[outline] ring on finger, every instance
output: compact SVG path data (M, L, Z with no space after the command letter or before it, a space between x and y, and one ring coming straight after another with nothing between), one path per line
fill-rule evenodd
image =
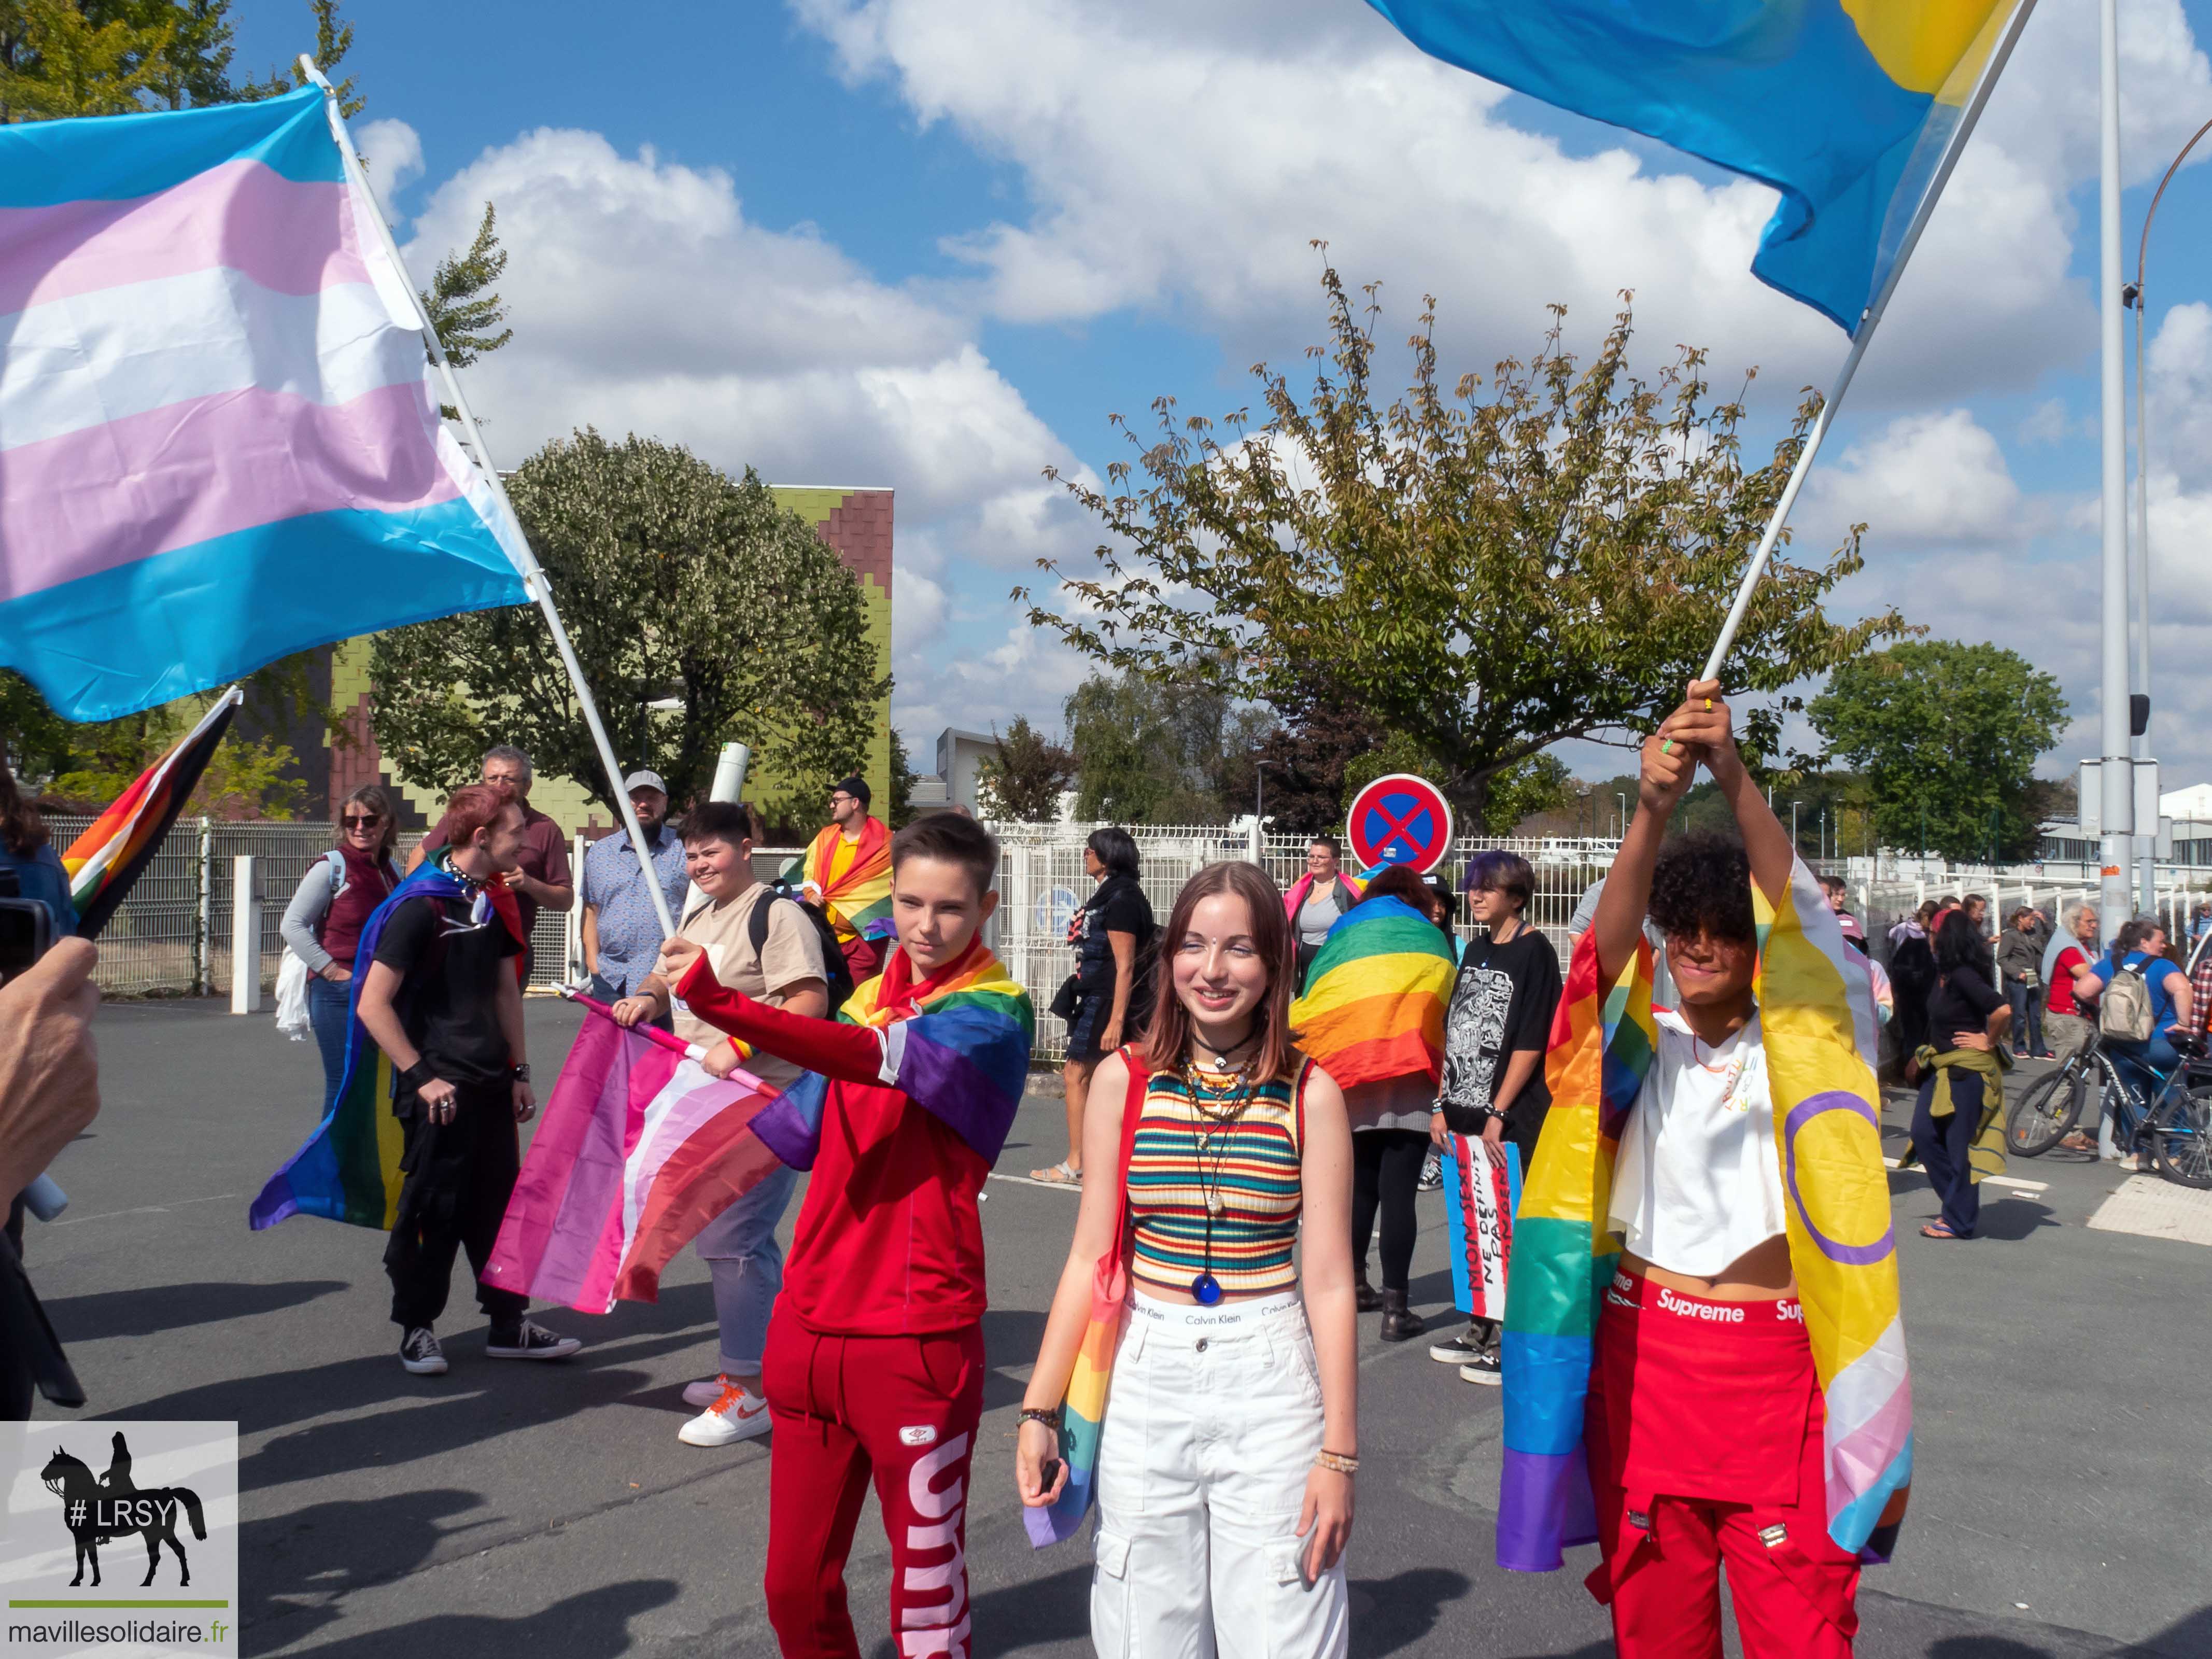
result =
M1714 707L1713 701L1709 696L1704 699L1704 712L1711 712Z

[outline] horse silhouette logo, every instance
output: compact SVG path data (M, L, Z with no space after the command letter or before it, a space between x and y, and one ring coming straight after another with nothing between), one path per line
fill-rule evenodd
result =
M112 1455L106 1476L96 1477L86 1464L58 1447L41 1474L44 1484L62 1500L64 1522L74 1539L76 1572L70 1587L82 1586L88 1564L94 1586L100 1586L99 1546L134 1533L143 1534L149 1563L141 1588L152 1585L158 1569L161 1543L168 1544L179 1570L179 1588L191 1584L186 1553L174 1530L179 1510L185 1513L195 1540L207 1539L201 1502L195 1492L183 1487L140 1489L131 1480L131 1459L125 1434L118 1431L112 1436Z

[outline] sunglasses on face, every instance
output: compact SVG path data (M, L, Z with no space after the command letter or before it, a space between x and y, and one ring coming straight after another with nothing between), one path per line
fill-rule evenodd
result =
M374 814L347 814L343 819L343 825L349 829L374 827L382 822L382 816Z

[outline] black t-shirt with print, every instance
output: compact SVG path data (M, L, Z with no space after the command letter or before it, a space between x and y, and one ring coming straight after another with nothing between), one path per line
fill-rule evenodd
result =
M510 963L524 948L485 903L483 921L473 921L471 902L425 896L403 902L386 921L374 959L398 971L404 982L397 1003L404 1030L437 1077L458 1084L491 1084L504 1080L512 1060L497 1012L498 975L514 973Z
M1445 1025L1445 1048L1439 1097L1448 1126L1456 1133L1474 1133L1473 1111L1491 1107L1493 1091L1513 1052L1546 1049L1563 984L1555 951L1547 938L1526 925L1502 945L1483 936L1469 943L1460 968ZM1540 1060L1508 1109L1516 1126L1542 1116L1551 1101Z

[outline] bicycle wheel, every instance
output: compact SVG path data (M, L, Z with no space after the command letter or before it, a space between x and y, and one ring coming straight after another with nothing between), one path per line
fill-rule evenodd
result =
M2181 1186L2198 1189L2212 1188L2212 1087L2184 1094L2178 1091L2166 1097L2148 1129L2148 1139L2155 1168L2163 1177Z
M2020 1157L2033 1158L2043 1155L2075 1127L2087 1096L2087 1070L2077 1055L2035 1082L2012 1107L2007 1121L2008 1150Z

